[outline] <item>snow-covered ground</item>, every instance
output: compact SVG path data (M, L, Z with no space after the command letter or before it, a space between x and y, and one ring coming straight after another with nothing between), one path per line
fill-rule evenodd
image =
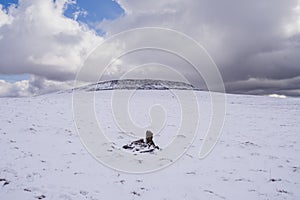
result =
M218 143L210 155L201 161L198 156L209 118L209 98L207 92L198 91L200 114L200 125L199 132L190 149L180 159L170 166L162 170L146 174L129 174L116 171L102 165L89 154L82 144L75 128L72 110L72 97L71 93L52 94L29 98L0 98L0 196L0 200L53 199L75 200L82 199L156 199L273 199L300 199L300 106L300 99L294 98L283 99L267 97L232 95L227 95L227 110L226 119L222 135ZM180 112L176 107L178 103L172 94L167 91L143 91L137 92L132 101L129 109L132 113L132 117L139 125L147 125L149 118L147 111L150 105L159 103L165 106L167 113L166 130L153 138L158 146L165 147L167 141L173 137L180 120ZM103 129L108 136L115 140L116 148L131 141L113 124L110 107L110 96L113 91L98 91L96 95L96 112L99 119L104 125Z

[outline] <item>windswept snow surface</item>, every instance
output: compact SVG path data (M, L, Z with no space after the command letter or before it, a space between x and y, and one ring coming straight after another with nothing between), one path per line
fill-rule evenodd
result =
M190 149L180 159L170 166L162 170L147 174L127 174L116 171L102 165L89 154L81 142L73 121L72 104L72 95L68 93L52 94L30 98L0 98L1 105L0 128L0 200L35 199L73 200L84 199L94 200L107 199L203 199L243 199L247 200L262 199L300 199L300 123L300 100L295 98L282 99L266 97L227 95L227 113L222 135L218 143L209 156L202 160L198 158L199 151L208 126L210 115L210 99L207 92L196 91L199 100L200 118L198 134ZM164 131L154 137L155 143L163 148L167 143L173 137L180 123L180 111L177 100L170 91L162 90L138 90L131 100L129 108L133 119L139 125L146 126L150 119L148 113L149 105L160 104L166 108L166 126ZM96 92L95 103L97 117L104 124L103 131L116 143L115 148L120 148L132 140L119 130L112 119L111 104L110 98L113 91L109 90Z

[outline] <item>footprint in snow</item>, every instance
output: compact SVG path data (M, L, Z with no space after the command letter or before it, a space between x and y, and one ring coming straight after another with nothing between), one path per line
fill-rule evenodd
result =
M0 178L0 182L4 182L3 185L4 186L8 185L9 183L10 185L10 181L7 180L3 178Z
M47 197L44 195L40 195L35 197L35 198L39 199L43 199Z

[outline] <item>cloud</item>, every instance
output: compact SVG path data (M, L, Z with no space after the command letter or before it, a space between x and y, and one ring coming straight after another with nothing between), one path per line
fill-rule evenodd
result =
M14 5L5 10L1 7L0 16L0 74L19 74L26 73L44 77L50 80L54 80L65 81L73 79L76 71L91 50L103 40L103 39L85 25L64 16L64 11L69 4L74 2L66 0L20 0L17 6Z
M69 89L73 87L73 81L58 81L48 80L43 77L34 76L32 75L29 80L25 80L17 81L12 83L4 80L0 80L0 97L25 97L37 95L45 94L58 91L60 90L64 90Z
M97 28L105 33L104 38L98 35L84 24L76 21L76 12L73 19L64 16L64 12L67 6L74 3L74 1L64 0L20 0L18 6L12 6L7 10L0 6L0 74L31 74L36 78L27 81L29 94L36 94L35 90L47 91L47 84L58 85L67 86L74 77L76 71L86 58L89 52L105 38L124 30L132 28L153 26L169 28L180 31L192 37L206 48L218 66L224 79L227 91L233 93L256 94L274 94L292 96L300 96L300 61L299 57L300 53L300 4L298 0L283 1L279 0L249 1L227 0L220 1L210 0L160 0L159 2L134 0L116 0L125 12L121 17L113 20L104 20L98 23ZM150 52L136 53L120 60L107 71L105 78L114 78L138 65L159 61L164 65L172 66L176 69L188 69L187 63L181 62L168 55ZM138 74L150 73L153 77L167 71L156 66L154 70L149 70L149 65L145 65L143 70L139 67ZM2 85L14 94L16 84L8 83L2 81ZM193 76L193 71L186 70L184 75ZM133 37L132 42L139 43L139 37ZM117 51L118 45L106 51ZM26 88L24 80L19 88ZM42 84L38 87L39 80ZM194 54L198 52L190 52Z
M16 83L10 83L3 80L0 80L0 97L22 97L30 95L30 94L28 91L29 85L27 80L15 82Z
M235 93L254 94L258 94L262 95L267 94L280 94L288 96L298 96L300 95L300 91L299 87L300 83L300 77L296 77L294 78L280 79L274 80L276 79L258 78L250 78L246 80L234 81L227 83L227 88L228 92Z
M289 80L295 78L300 77L300 59L298 58L300 54L300 5L298 0L283 1L279 0L253 1L243 1L226 0L222 1L206 0L188 0L184 1L176 0L162 0L155 4L150 1L128 0L117 0L125 11L125 15L119 19L113 20L106 20L100 23L99 27L107 32L107 36L131 28L155 26L169 28L181 31L192 37L202 44L208 51L218 66L224 79L226 88L229 92L240 93L250 93L249 86L254 94L262 94L270 92L259 84L252 85L251 79L271 81L275 89L282 93L289 94L289 88L284 84L293 84L288 86L292 88L300 89L300 85L294 85L294 82ZM140 58L136 57L136 62ZM293 95L297 94L293 91Z

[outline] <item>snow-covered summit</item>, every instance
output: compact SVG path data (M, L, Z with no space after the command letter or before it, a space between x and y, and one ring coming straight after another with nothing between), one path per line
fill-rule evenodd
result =
M300 125L300 98L273 98L265 96L233 95L227 94L226 120L222 131L222 135L212 152L204 159L199 159L199 151L202 145L210 123L212 106L209 93L205 91L198 91L194 93L198 99L199 120L197 133L192 144L178 160L170 160L167 156L162 160L168 160L172 165L152 173L140 174L130 174L117 171L97 162L81 142L77 127L74 123L74 115L72 103L72 95L66 92L56 93L29 98L0 98L1 109L0 122L0 199L11 200L17 199L28 200L42 199L69 200L84 199L88 200L113 199L131 199L142 200L165 199L209 199L213 200L234 199L254 200L265 199L280 200L284 199L291 200L300 199L300 162L299 158L300 150L300 139L299 135ZM159 133L153 130L155 143L160 149L155 150L151 156L155 156L157 151L164 151L175 138L185 139L178 132L182 126L182 108L179 100L173 93L166 90L140 90L130 97L128 104L128 113L133 123L141 127L147 127L153 121L149 109L154 105L159 105L165 110L165 121L163 127ZM141 155L136 150L137 145L130 145L135 139L131 138L132 133L122 130L116 120L120 117L115 115L112 109L112 102L113 90L104 90L100 92L95 92L94 99L95 115L105 135L111 142L103 144L111 155L120 158L119 150L132 154ZM133 159L128 161L139 165L147 163L145 159ZM132 150L123 148L124 144L128 144ZM176 91L184 95L186 91ZM133 93L125 90L120 93ZM87 122L86 126L94 125Z
M172 89L183 90L199 90L199 89L190 84L182 82L171 81L163 80L141 79L124 79L122 80L114 80L104 81L77 88L76 89L88 91L110 90L122 89L129 90L168 90Z

